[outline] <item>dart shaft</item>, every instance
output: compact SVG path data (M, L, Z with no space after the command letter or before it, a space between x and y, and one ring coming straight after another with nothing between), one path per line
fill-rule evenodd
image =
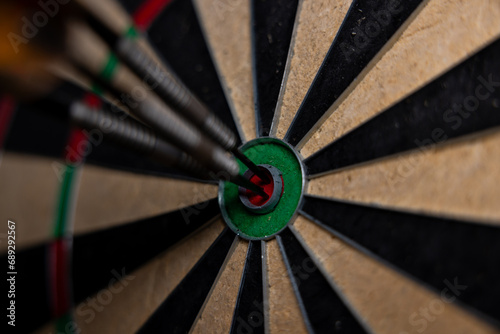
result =
M173 109L187 117L189 121L193 123L211 138L226 149L231 150L234 155L263 181L269 181L268 176L236 147L236 136L203 104L181 82L171 70L157 62L147 52L142 49L141 45L137 40L126 37L121 37L117 46L118 53L134 68L137 73L146 78L148 78L148 82L155 90Z
M171 166L184 171L195 176L208 178L208 171L190 156L176 148L172 145L157 137L155 133L149 128L136 121L124 114L120 116L106 110L92 108L81 102L74 102L70 108L70 115L71 119L77 126L91 130L99 130L105 137L118 144L124 147L149 157L167 166Z
M180 115L184 117L196 126L217 143L226 149L232 149L236 144L236 137L233 132L226 127L205 105L198 100L195 96L167 66L157 61L151 53L145 50L144 41L131 38L127 36L123 36L119 40L116 47L118 53L131 68L140 76L145 79L148 84L160 97Z
M197 160L201 164L214 173L224 172L231 176L239 175L239 167L235 159L231 156L220 146L216 144L197 128L178 115L172 108L168 106L153 92L143 88L139 97L134 93L143 84L139 78L120 62L116 62L113 71L113 75L103 76L102 69L107 63L111 52L105 43L88 27L80 22L75 21L68 23L67 37L68 53L73 61L88 69L90 73L105 80L106 85L117 91L124 93L128 96L125 101L131 112L139 119L153 128L158 136L168 141Z
M100 36L108 36L107 43L114 48L121 60L132 69L135 74L142 78L143 83L147 85L176 113L205 133L210 138L225 149L230 150L236 146L237 142L235 134L216 116L187 88L166 63L162 61L146 39L139 33L133 36L121 32L117 35L108 21L102 22L98 20L93 24L98 26ZM93 13L96 14L94 3L90 7L94 9ZM85 0L86 5L91 5Z
M80 127L92 130L96 129L105 134L107 138L125 147L148 156L168 166L172 166L196 176L207 178L209 174L207 170L188 155L166 142L158 138L151 129L134 120L129 117L123 118L115 115L109 111L101 109L92 108L80 102L71 104L70 111L71 120ZM231 182L250 190L266 198L269 196L258 186L241 176L237 175L230 178Z
M240 175L230 179L230 183L231 182L246 189L250 190L266 199L270 197L269 196L262 188L246 179L246 178Z
M265 182L269 182L271 181L264 171L260 168L247 157L238 149L233 149L233 154L244 164L255 174L263 181Z
M268 197L262 189L240 176L240 168L231 152L239 157L241 161L263 180L267 180L267 176L250 160L236 148L236 136L226 127L202 104L193 95L176 77L162 66L154 62L147 52L141 51L140 45L127 38L122 38L120 54L138 69L151 78L156 78L154 86L159 88L159 94L149 90L143 90L141 98L135 98L133 93L137 88L142 86L143 82L128 68L118 61L114 64L113 75L102 76L102 68L108 61L111 50L90 28L79 22L70 22L68 29L67 43L69 47L68 53L74 62L87 69L93 76L101 78L106 86L113 91L128 93L128 97L124 102L138 119L152 128L160 138L164 139L173 144L182 151L193 157L197 162L211 172L222 173L229 176L229 180L262 196ZM155 77L155 70L161 73Z

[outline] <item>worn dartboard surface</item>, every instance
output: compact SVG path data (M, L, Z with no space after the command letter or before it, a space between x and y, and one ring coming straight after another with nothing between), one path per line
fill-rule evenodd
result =
M500 0L252 0L132 0L122 2L146 36L184 83L238 135L242 145L263 137L273 137L291 147L304 171L303 192L298 195L284 225L250 241L237 235L222 217L217 184L191 179L91 136L87 147L79 131L71 127L64 115L54 115L45 105L24 105L4 96L1 101L1 139L0 192L1 231L6 237L7 219L15 221L17 230L17 331L21 333L307 333L495 333L500 331L500 131ZM86 160L72 164L79 152L85 146ZM236 215L236 225L247 223L243 215ZM2 261L8 262L3 238Z

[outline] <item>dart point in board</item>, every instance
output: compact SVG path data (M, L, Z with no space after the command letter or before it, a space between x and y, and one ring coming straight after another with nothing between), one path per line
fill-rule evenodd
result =
M262 180L250 170L245 171L244 177L251 182L260 186L269 197L268 199L251 193L232 183L223 181L219 182L219 203L223 217L227 225L236 233L243 238L250 240L263 240L271 238L285 228L295 216L302 200L306 180L301 160L295 150L286 143L278 139L266 137L248 142L241 147L241 151L272 179L272 182ZM240 168L244 169L244 164L239 160Z
M281 171L275 167L270 165L258 165L262 172L266 173L266 179L263 180L251 170L247 170L243 176L253 183L262 188L266 195L267 196L262 196L242 187L239 187L239 197L244 206L251 212L258 214L264 214L273 211L283 194L284 188L284 184Z

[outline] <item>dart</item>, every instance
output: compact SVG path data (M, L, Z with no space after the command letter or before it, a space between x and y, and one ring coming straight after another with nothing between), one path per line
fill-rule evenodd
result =
M170 144L158 138L152 130L146 127L139 122L129 118L121 119L108 111L102 110L96 110L82 103L73 103L70 108L70 114L73 122L80 127L92 130L93 129L100 130L107 137L119 144L145 155L168 166L173 166L181 170L202 178L209 178L211 173L197 162L190 156L174 147ZM231 175L228 180L254 192L265 198L269 197L260 187L246 179L238 175Z
M224 149L229 147L237 151L234 135L226 128L200 103L196 100L188 90L174 79L171 83L175 85L164 91L171 95L169 100L174 102L174 108L167 107L160 98L142 88L145 95L138 100L132 101L127 99L130 109L142 121L151 126L175 145L186 151L207 168L216 173L222 171L227 174L230 181L242 185L242 179L237 177L239 169L234 159L223 153ZM134 89L141 87L141 81L125 67L117 63L113 64L108 61L114 61L112 54L105 44L85 25L76 21L66 23L67 34L66 38L67 54L77 65L83 67L88 73L110 85L111 89L119 93L133 95ZM208 132L208 137L213 137L224 146L220 147L209 139L205 139L203 133L192 127L189 122L199 126L203 132ZM248 165L263 177L260 170L248 159L238 154L242 162ZM268 196L257 186L247 183L248 187L264 196ZM178 108L183 108L184 112L189 111L184 119L180 119ZM181 102L187 102L187 107ZM99 69L102 65L104 72ZM124 54L131 54L130 50ZM105 66L111 66L106 70Z
M191 155L208 169L215 173L222 172L227 173L229 180L243 186L239 173L239 168L234 159L224 153L223 148L205 137L204 133L192 126L176 112L156 96L142 86L142 82L128 69L113 59L113 66L110 72L102 73L101 77L107 84L112 85L111 89L120 92L127 92L131 98L135 89L140 88L141 94L145 95L135 100L128 98L125 101L130 109L139 119L152 127L160 134ZM99 68L105 66L113 57L106 45L91 31L85 25L77 23L70 23L68 29L68 38L69 54L75 61L93 74L100 72ZM263 196L268 196L257 186L247 183L246 185ZM181 91L179 95L190 95ZM247 158L243 161L252 165ZM177 87L182 91L186 88Z
M162 97L163 101L167 102L174 110L194 124L219 144L230 151L253 172L263 180L270 181L265 174L238 149L235 135L202 103L192 94L180 80L159 57L149 43L134 26L131 19L114 0L97 1L93 0L79 0L82 6L88 10L96 19L96 24L100 27L96 29L107 36L113 35L110 42L117 53L133 71L147 82L150 87Z
M96 129L104 133L106 137L128 148L150 157L168 166L173 166L179 169L201 177L208 177L208 171L200 165L190 156L171 145L163 140L159 139L153 131L139 122L134 120L130 117L121 117L103 109L97 110L80 102L74 102L70 108L70 116L73 122L78 126L82 128L91 130Z

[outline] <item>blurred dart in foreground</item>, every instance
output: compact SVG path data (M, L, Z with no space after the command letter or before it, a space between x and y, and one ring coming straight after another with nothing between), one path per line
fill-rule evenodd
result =
M64 6L59 2L14 1L10 0L0 4L1 31L9 37L1 43L0 74L4 89L22 98L37 96L49 93L57 82L56 71L50 70L55 62L66 62L81 69L106 90L117 96L130 96L125 102L129 110L139 122L132 120L125 122L115 121L116 127L111 137L129 147L142 150L167 164L175 165L192 173L201 166L219 179L228 180L262 195L267 196L262 189L241 177L239 166L232 153L265 181L267 177L258 167L238 150L236 136L188 90L168 67L162 63L145 38L135 31L131 20L114 0L80 0ZM104 119L111 119L101 109L93 114L86 112L83 105L76 104L71 108L72 116L85 126L99 127ZM142 82L137 75L151 77L156 90L146 89L139 99L133 91L142 86ZM89 15L94 15L94 29L84 21L89 19ZM124 63L114 55L113 49L117 50ZM116 43L110 42L109 36L115 34Z

